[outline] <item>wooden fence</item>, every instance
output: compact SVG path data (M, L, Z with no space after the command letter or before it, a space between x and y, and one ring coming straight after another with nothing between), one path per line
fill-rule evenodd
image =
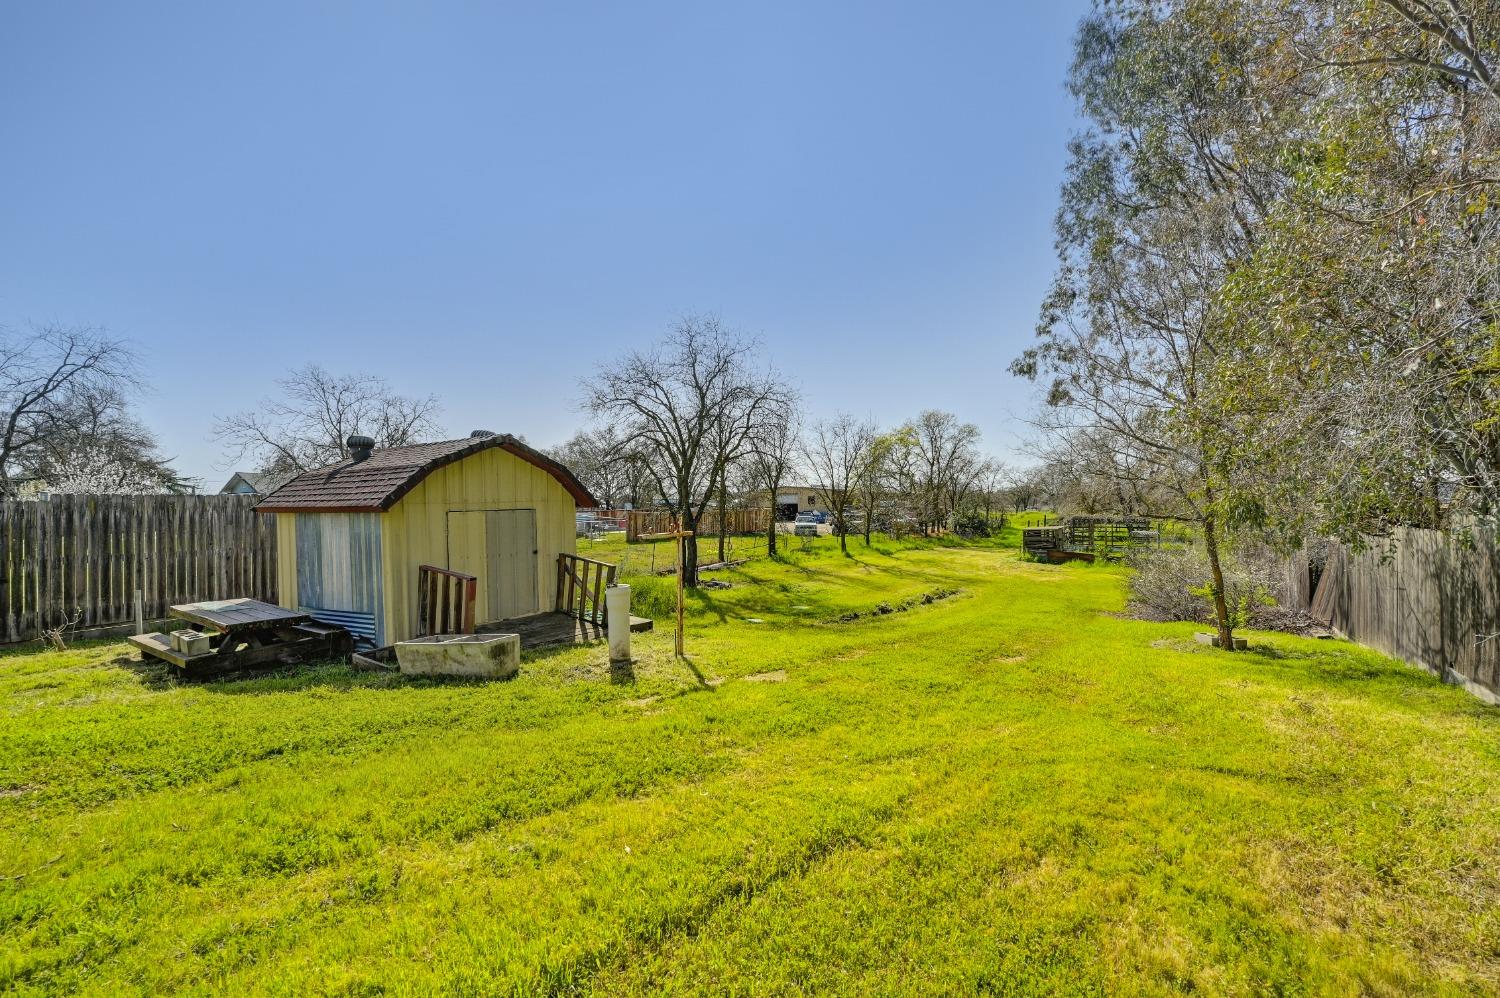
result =
M1418 528L1396 528L1390 538L1371 538L1367 549L1356 553L1339 544L1329 544L1315 587L1311 586L1308 555L1304 552L1293 559L1288 574L1289 587L1313 616L1350 639L1420 667L1463 686L1489 702L1500 703L1500 537L1494 529L1479 529L1466 536Z
M630 510L626 526L627 541L635 541L640 535L664 533L674 530L676 520L670 512L658 510ZM745 534L766 533L769 526L770 509L765 507L746 509L733 509L726 511L726 534ZM698 524L697 531L699 536L717 535L719 531L719 518L717 509L706 510Z
M187 496L57 496L45 501L0 501L0 602L6 643L28 640L77 616L77 632L128 624L135 619L134 593L142 590L146 621L163 618L172 604L245 596L276 602L276 534L273 516L252 511L257 497L233 495Z

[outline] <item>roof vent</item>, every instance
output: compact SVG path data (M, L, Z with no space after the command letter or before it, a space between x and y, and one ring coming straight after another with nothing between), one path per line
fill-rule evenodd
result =
M494 431L483 429L478 429L473 431L469 434L470 438L486 438L498 435Z
M354 434L347 437L346 444L354 463L359 463L369 458L375 445L375 440L369 436Z

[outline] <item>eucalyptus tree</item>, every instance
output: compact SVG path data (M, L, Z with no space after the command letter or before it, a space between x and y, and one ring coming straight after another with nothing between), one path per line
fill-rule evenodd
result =
M1224 404L1217 363L1233 338L1220 298L1227 279L1254 248L1281 181L1273 158L1261 145L1272 112L1254 100L1254 65L1265 56L1252 32L1227 31L1219 19L1228 5L1140 2L1101 4L1080 28L1069 86L1092 128L1073 142L1057 225L1060 267L1043 309L1036 344L1013 363L1013 372L1047 382L1045 423L1068 448L1090 460L1087 472L1118 484L1152 512L1200 523L1210 566L1209 594L1222 645L1229 649L1233 616L1226 599L1221 555L1234 530L1255 512L1244 501L1245 464L1239 451L1243 413Z
M1243 343L1235 364L1225 366L1245 398L1257 399L1263 415L1249 444L1278 494L1270 496L1291 526L1351 538L1393 520L1443 526L1453 511L1494 516L1500 509L1500 396L1497 305L1500 301L1500 108L1500 7L1470 0L1276 0L1267 26L1288 56L1258 84L1264 94L1281 78L1299 79L1297 113L1278 134L1287 183L1253 256L1236 272L1224 295ZM1289 434L1319 443L1300 452L1280 445Z

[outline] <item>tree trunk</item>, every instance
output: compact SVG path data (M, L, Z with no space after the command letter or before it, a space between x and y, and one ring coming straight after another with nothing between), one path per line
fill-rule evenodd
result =
M694 535L685 539L683 543L683 567L682 572L684 585L695 589L698 584L698 553L697 520L690 517L683 520L682 529L692 531Z
M719 516L718 529L718 561L721 563L727 560L726 551L727 507L727 486L725 473L721 471L718 500L718 512Z
M773 558L777 553L777 520L776 489L772 488L767 532L768 556Z
M867 548L871 544L872 523L874 514L874 505L872 502L865 510L865 514L863 536L864 543Z
M1211 592L1218 635L1221 648L1227 651L1234 651L1232 629L1225 594L1224 578L1221 564L1215 518L1209 514L1204 521L1205 546L1211 570Z
M847 519L845 514L835 518L835 529L838 529L841 552L847 555L848 551L847 540Z

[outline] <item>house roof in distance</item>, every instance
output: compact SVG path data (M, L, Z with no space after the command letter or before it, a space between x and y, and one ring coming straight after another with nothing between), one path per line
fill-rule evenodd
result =
M294 476L286 473L270 472L235 471L219 491L223 494L233 492L237 480L245 483L254 493L263 494L269 494Z
M306 472L290 480L257 504L255 509L273 512L364 512L388 510L430 473L446 465L489 448L500 448L547 472L572 495L579 507L595 507L599 503L566 467L508 434L492 434L431 443L374 449L364 461L349 459L328 467Z

